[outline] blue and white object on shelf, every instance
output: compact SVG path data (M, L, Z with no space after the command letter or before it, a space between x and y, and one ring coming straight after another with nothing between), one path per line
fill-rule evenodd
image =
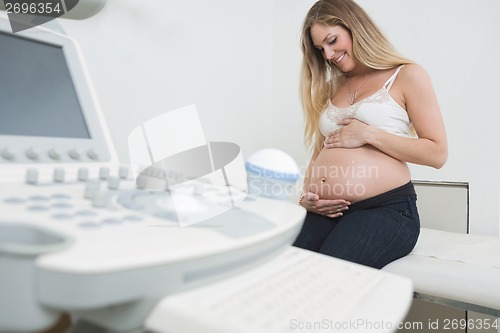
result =
M298 166L294 159L281 150L270 148L257 151L248 158L245 164L247 174L248 190L250 194L284 200L288 198L292 192L295 184L300 175L300 171Z

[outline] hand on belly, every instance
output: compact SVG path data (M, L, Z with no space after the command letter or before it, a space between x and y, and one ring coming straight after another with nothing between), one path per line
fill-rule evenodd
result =
M345 200L341 199L336 199L330 200L326 199L322 199L316 194L311 192L307 192L301 199L300 204L309 211L317 214L326 216L332 218L338 217L343 215L342 212L348 209L348 207L351 203Z

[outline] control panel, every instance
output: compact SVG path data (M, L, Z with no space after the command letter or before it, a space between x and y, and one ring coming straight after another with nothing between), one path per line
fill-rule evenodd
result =
M7 283L0 284L0 307L9 311L0 313L0 332L24 329L35 330L50 324L57 318L57 312L47 313L47 309L83 313L113 304L128 307L135 302L151 302L151 306L160 298L170 293L188 289L248 269L273 256L293 241L300 229L305 213L302 208L289 202L248 196L235 207L204 221L180 228L178 215L198 215L214 209L218 211L232 204L227 199L227 189L204 183L190 183L182 186L183 196L178 196L175 205L168 189L140 189L127 167L117 167L103 167L97 170L81 167L74 178L66 177L64 168L54 168L51 180L37 180L38 170L34 168L27 170L24 183L3 183L0 190L0 269ZM126 310L121 318L115 312L116 324L132 317ZM139 311L131 328L140 326L144 318Z

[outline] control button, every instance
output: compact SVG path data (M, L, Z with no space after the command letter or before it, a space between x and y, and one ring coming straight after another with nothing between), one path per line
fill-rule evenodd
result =
M102 219L102 223L112 225L117 225L122 223L121 220L120 220L116 218L108 218L103 220Z
M5 198L3 201L8 204L21 204L25 202L23 199L16 197L8 197L10 198Z
M81 154L79 150L75 148L73 148L68 151L68 154L72 159L76 160L80 159Z
M108 202L108 197L106 193L98 191L94 196L92 200L92 205L95 207L106 207Z
M138 222L143 220L143 218L139 216L133 215L128 215L123 218L124 221L133 222Z
M25 152L26 155L29 159L33 160L37 160L39 157L39 153L33 148L28 148Z
M163 219L172 220L177 220L177 214L176 216L175 212L169 211L157 211L152 214L155 217Z
M0 153L3 158L7 160L13 160L15 156L13 152L9 148L5 147L7 148L2 149Z
M120 178L125 179L127 179L129 174L129 168L126 166L121 166L118 173Z
M79 227L91 229L93 228L96 228L100 226L98 223L92 222L83 222L77 225L81 226Z
M28 206L26 209L29 211L44 211L48 210L48 208L44 206L36 205L32 205L34 206Z
M68 195L63 193L56 193L51 195L51 198L56 199L60 199L64 200L72 198Z
M60 203L51 204L53 205L50 207L58 209L63 209L72 208L72 205L62 202Z
M134 210L140 210L144 209L144 206L139 203L135 201L135 195L125 194L120 196L119 196L117 200L120 204L129 209Z
M97 214L97 213L91 210L80 210L82 211L77 211L75 214L79 216L87 216L85 217L96 216Z
M99 153L96 148L92 148L87 151L87 155L90 159L94 160L98 160L99 158Z
M53 177L54 182L61 183L65 182L64 181L65 175L65 170L61 168L57 168L54 170Z
M42 202L48 201L51 198L41 195L35 195L31 196L27 199L31 201Z
M73 215L68 213L58 213L51 216L55 219L61 220L65 220L72 219L73 217Z
M79 168L77 178L80 181L85 181L87 180L89 176L89 172L88 168Z
M110 174L110 169L106 167L101 167L99 171L99 178L103 180L109 179L108 178Z
M37 170L35 169L28 169L26 175L26 183L31 184L37 184L39 175Z
M52 159L55 160L59 160L61 156L61 154L59 150L55 148L51 148L48 152L48 156Z
M117 190L119 187L120 183L120 179L121 178L112 176L113 177L109 177L108 182L108 189L113 190Z
M100 186L100 183L97 181L90 181L86 183L84 194L84 197L88 199L93 199L96 194L99 190Z

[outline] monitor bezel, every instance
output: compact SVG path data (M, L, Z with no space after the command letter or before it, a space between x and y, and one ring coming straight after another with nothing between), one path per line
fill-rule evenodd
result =
M94 148L102 155L98 162L116 162L116 157L114 151L97 98L77 44L74 40L67 36L40 26L19 32L13 33L8 20L4 15L0 15L0 32L8 35L58 47L62 49L81 109L89 134L91 138L50 137L38 136L4 135L0 133L0 150L7 148L16 153L16 159L12 161L7 161L0 159L0 163L74 163L95 163L96 161L83 154L81 159L73 159L66 156L66 152L72 149L77 149L84 152ZM51 160L45 153L52 148L56 148L65 154L61 161ZM30 148L39 151L43 156L38 160L33 161L23 155L23 151Z

